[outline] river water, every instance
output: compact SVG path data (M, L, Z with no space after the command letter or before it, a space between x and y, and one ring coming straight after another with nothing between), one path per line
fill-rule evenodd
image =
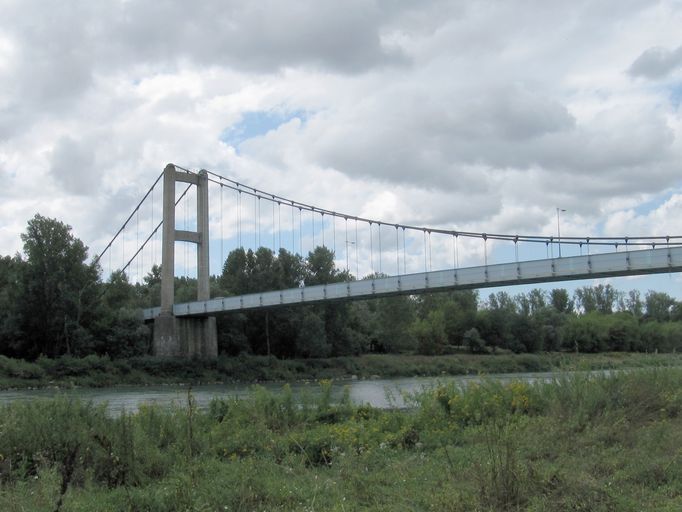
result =
M118 415L123 411L134 412L143 404L155 404L163 406L184 406L187 402L190 389L198 408L205 408L213 398L246 398L253 395L253 384L212 384L188 387L180 385L142 386L130 386L95 388L16 390L0 391L0 404L61 396L73 397L99 404L106 403L109 414ZM362 380L344 380L334 381L332 385L332 401L339 401L347 387L352 402L358 404L367 404L380 408L398 408L407 406L404 395L421 391L442 383L453 383L463 386L482 380L480 376L441 376ZM503 381L521 380L526 382L551 381L568 374L564 372L542 372L486 375L485 379L491 379ZM297 382L290 384L295 397L305 393L313 397L321 392L318 383ZM283 383L266 383L261 386L273 391L282 390Z

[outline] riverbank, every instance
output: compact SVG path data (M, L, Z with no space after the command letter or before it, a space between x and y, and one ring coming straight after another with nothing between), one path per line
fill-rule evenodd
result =
M442 386L413 397L414 405L409 411L379 410L343 402L331 404L328 383L322 382L319 397L297 403L286 386L279 394L259 390L251 399L214 401L205 412L197 409L189 392L185 408L145 407L135 414L108 418L101 408L64 398L10 404L0 409L0 510L69 511L141 510L154 511L214 510L346 511L351 510L435 510L448 512L521 510L672 511L682 508L682 369L653 369L607 376L574 376L559 385L487 382L461 390L454 386Z
M15 389L57 387L106 387L124 385L200 384L229 382L242 383L314 381L325 379L337 380L358 378L363 379L426 376L535 372L566 370L573 371L588 370L639 368L665 366L682 366L682 354L650 354L616 352L593 354L560 353L475 355L467 354L432 356L382 354L320 359L281 359L263 356L220 357L212 361L168 359L145 357L117 360L112 360L107 357L90 356L83 358L62 357L58 359L39 358L35 363L0 357L0 389Z

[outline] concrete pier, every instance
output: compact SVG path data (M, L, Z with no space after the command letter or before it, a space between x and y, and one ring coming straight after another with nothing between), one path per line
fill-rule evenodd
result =
M172 315L164 314L155 318L153 328L153 354L160 357L213 358L217 357L217 333L215 317L176 317Z
M173 315L174 287L175 241L184 241L197 244L198 293L197 300L205 301L210 299L209 276L209 255L208 174L204 169L197 174L178 171L173 164L168 164L164 170L162 252L161 289L161 313L154 321L152 351L153 355L167 357L192 357L213 358L217 357L217 335L215 318L204 316L185 318L177 318ZM175 182L189 183L197 187L197 232L175 230Z

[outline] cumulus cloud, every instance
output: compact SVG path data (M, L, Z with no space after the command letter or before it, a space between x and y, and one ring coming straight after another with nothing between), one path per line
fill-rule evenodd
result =
M598 234L605 221L679 188L682 122L663 92L632 76L655 79L671 76L680 67L679 28L680 6L667 0L657 11L646 0L517 4L436 0L414 3L401 0L325 0L245 2L212 0L195 6L175 0L101 1L76 0L62 6L48 2L3 2L0 7L0 174L7 181L0 210L0 237L4 253L17 250L21 225L37 210L68 222L97 252L168 162L215 170L262 189L338 211L396 222L492 232L552 232L555 207L567 208L566 229ZM247 116L267 121L257 130L243 130ZM656 231L658 218L638 217L642 229ZM657 43L663 46L645 52L632 64L632 56Z
M656 206L649 211L641 212L634 208L625 209L612 214L608 220L605 227L606 231L610 233L621 233L640 236L645 233L649 233L653 225L656 226L656 234L661 236L666 235L679 235L680 231L676 221L682 216L682 194L676 193L664 200L661 204Z
M63 137L57 141L51 155L51 161L50 174L62 185L64 192L79 195L90 193L99 185L99 176L95 168L95 158L92 148L87 142L75 140L69 137Z
M682 67L682 45L673 50L662 47L653 47L646 50L633 62L629 69L629 73L634 76L639 76L651 79L656 79L665 77L674 71Z

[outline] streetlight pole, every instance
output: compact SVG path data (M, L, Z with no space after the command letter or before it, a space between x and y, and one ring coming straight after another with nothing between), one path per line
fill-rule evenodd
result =
M558 251L560 259L562 257L561 252L561 245L560 224L560 212L567 212L565 211L567 210L556 207L557 219L557 227Z

